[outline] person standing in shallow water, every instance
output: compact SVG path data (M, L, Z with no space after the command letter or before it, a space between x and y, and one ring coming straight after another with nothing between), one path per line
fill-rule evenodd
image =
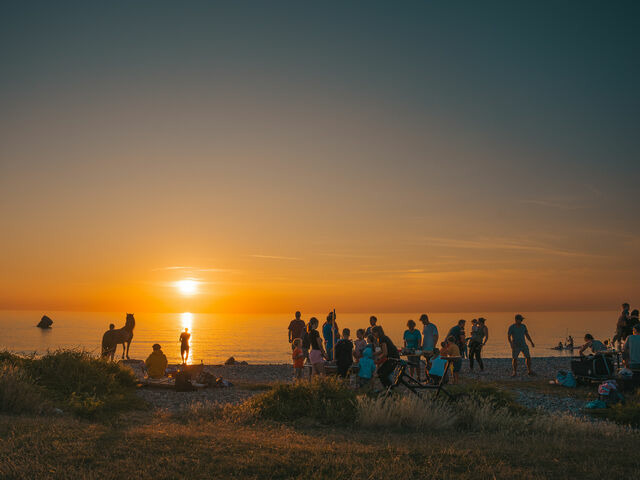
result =
M508 330L508 340L512 349L512 364L513 370L511 376L515 377L517 373L517 367L518 357L520 353L523 353L528 371L528 375L532 376L536 374L531 370L531 359L529 349L526 343L526 338L530 342L532 347L535 347L526 327L522 322L525 318L518 313L515 317L515 323L510 326Z
M181 357L184 365L187 361L189 356L189 342L191 334L188 332L188 328L185 328L184 332L181 333L179 340L181 344L180 351L181 349Z

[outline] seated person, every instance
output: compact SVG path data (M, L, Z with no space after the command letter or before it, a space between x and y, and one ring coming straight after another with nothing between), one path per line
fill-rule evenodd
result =
M591 348L592 353L596 353L607 350L606 346L600 341L595 339L591 334L587 333L584 337L585 343L580 349L579 352L580 356L584 356L584 352L587 348Z
M445 359L441 358L439 353L437 349L434 349L434 355L431 359L431 366L427 373L431 384L439 384L442 378L445 374L445 370L447 362Z
M462 360L460 350L455 338L454 336L449 336L446 341L442 343L442 348L440 352L440 356L445 358L449 357L454 359L453 362L453 380L452 384L457 384L459 379L459 373L461 369L462 364Z
M640 323L633 326L633 334L627 337L623 347L623 358L626 367L635 370L640 370Z
M153 350L145 362L147 369L149 377L156 379L165 377L165 373L168 363L167 359L165 355L162 351L160 345L156 343L152 346Z

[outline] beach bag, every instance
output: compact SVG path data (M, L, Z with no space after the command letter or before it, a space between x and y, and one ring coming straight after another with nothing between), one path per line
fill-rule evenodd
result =
M577 382L575 377L572 372L569 372L561 370L558 373L556 377L556 382L557 384L565 387L572 388L576 387Z
M175 379L175 391L182 392L193 391L197 389L192 385L191 381L191 377L190 373L184 371L176 372Z
M607 380L599 385L598 388L598 394L602 396L609 396L612 392L613 391L617 391L617 383L613 380Z

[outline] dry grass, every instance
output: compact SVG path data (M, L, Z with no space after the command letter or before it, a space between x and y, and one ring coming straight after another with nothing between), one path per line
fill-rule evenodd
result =
M39 414L51 409L51 404L45 397L42 388L35 385L33 381L25 371L18 366L7 363L8 364L0 364L0 412L13 413L19 414L24 413L32 413Z
M499 432L432 431L408 432L332 427L294 427L290 425L259 422L247 425L218 420L184 424L164 415L138 413L113 425L91 423L67 418L35 419L0 415L0 478L118 479L135 477L141 479L208 478L279 479L408 478L477 480L495 478L549 479L554 478L633 478L640 464L630 449L639 442L639 435L623 432L613 437L601 437L595 429L588 436L573 431L560 435L550 435L537 428Z

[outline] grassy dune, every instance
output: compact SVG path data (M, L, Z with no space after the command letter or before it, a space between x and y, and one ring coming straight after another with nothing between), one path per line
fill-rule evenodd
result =
M640 439L638 430L608 422L593 423L568 416L555 416L526 409L516 403L509 392L496 386L476 384L456 388L463 395L455 403L400 395L386 398L359 396L336 381L276 385L239 405L195 404L173 415L163 410L140 409L140 404L121 401L131 395L131 380L127 374L84 355L57 352L58 358L46 358L42 363L5 356L0 366L5 369L0 377L0 397L6 400L0 419L0 479L58 478L63 479L173 479L178 478L265 479L338 479L347 478L390 479L463 479L638 478L640 460L636 452ZM73 399L79 395L101 402L101 415L83 408L56 415L39 404L74 406ZM68 378L69 372L47 379L37 373L61 363L75 373L73 388L58 382ZM9 401L18 391L30 408L21 409L21 402ZM39 402L27 403L32 394Z

